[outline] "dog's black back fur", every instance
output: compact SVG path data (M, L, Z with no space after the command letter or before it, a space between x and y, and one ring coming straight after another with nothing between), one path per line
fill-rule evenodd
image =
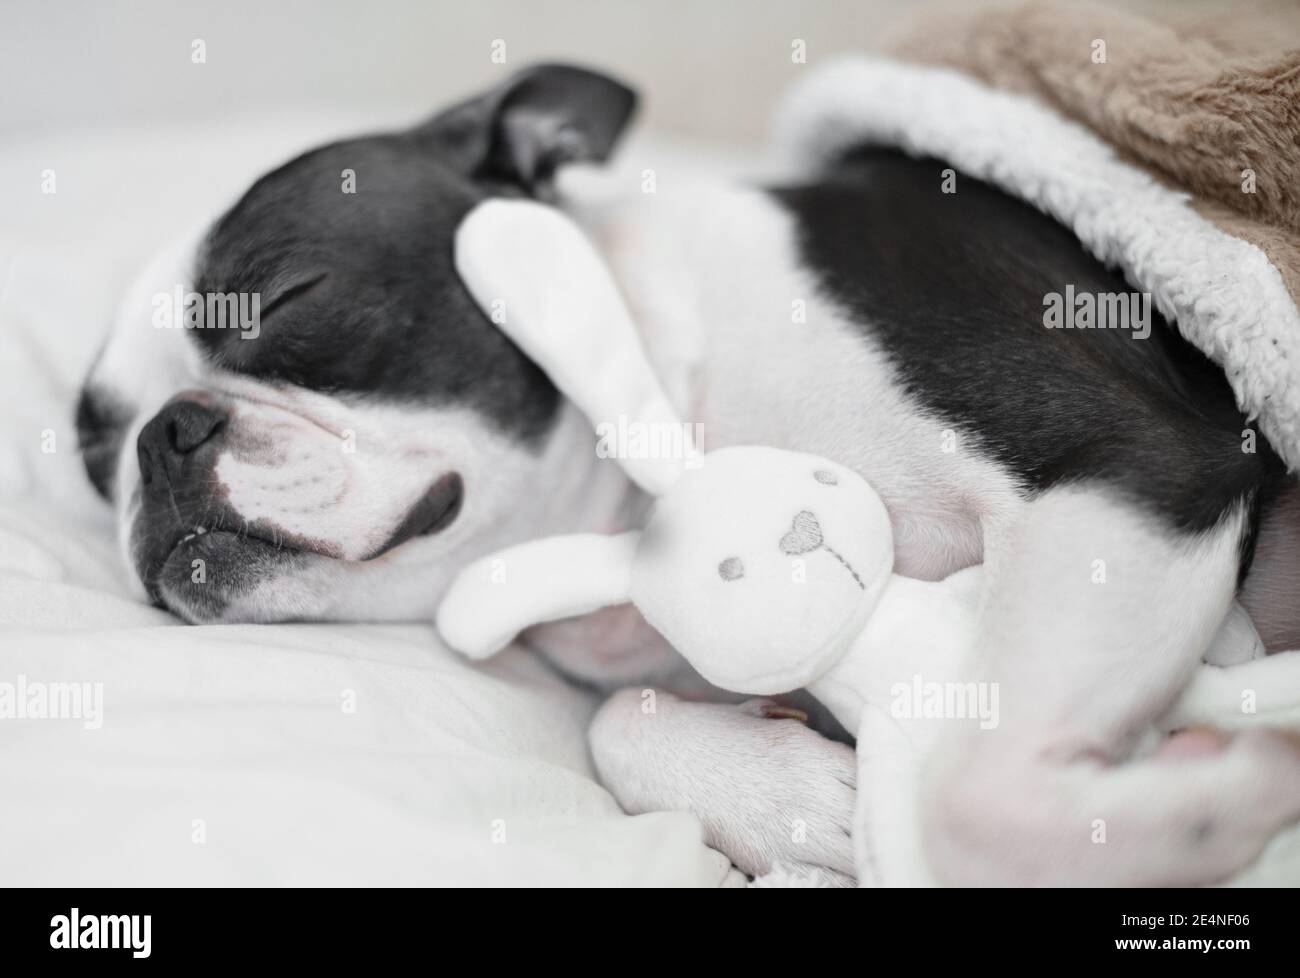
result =
M1049 329L1044 326L1044 297L1072 285L1076 294L1131 292L1123 278L1088 255L1071 232L1031 207L973 178L957 176L956 193L942 193L944 162L912 159L891 150L853 152L814 184L773 191L796 218L804 264L889 355L911 395L1012 471L1032 493L1066 481L1101 479L1140 500L1184 530L1213 527L1234 504L1254 506L1279 488L1285 468L1261 436L1253 453L1243 451L1246 422L1221 371L1153 311L1150 336L1139 340L1127 329Z

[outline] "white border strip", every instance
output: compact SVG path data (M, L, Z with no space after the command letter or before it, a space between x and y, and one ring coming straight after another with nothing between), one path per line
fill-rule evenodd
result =
M1293 470L1300 465L1300 317L1277 269L1257 247L1220 231L1190 208L1188 195L1165 188L1142 171L1119 160L1109 145L1084 127L1065 120L1027 97L997 92L955 71L855 58L828 62L794 87L777 116L777 149L796 172L807 173L844 150L866 143L896 146L910 154L935 156L1030 203L1072 229L1098 260L1121 270L1134 288L1151 293L1156 306L1192 342L1225 369L1242 410L1261 421L1261 428Z

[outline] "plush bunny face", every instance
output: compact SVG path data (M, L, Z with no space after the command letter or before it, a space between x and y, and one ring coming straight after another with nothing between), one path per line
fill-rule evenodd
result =
M581 534L530 541L466 566L445 596L437 621L449 644L477 658L494 653L528 625L580 615L630 599L706 678L722 687L758 695L803 687L837 662L860 636L892 572L892 531L882 501L856 473L823 458L762 447L735 447L686 458L621 458L630 477L659 499L647 529L611 537ZM476 208L457 232L457 269L485 311L499 299L511 313L500 325L592 421L628 415L644 423L681 422L642 351L638 332L600 255L577 227L556 210L528 201L493 201Z
M856 473L820 457L761 447L726 448L704 455L698 468L689 469L659 502L638 546L631 576L631 598L646 617L711 683L743 693L770 694L805 686L844 655L861 632L892 572L892 535L887 513L877 494Z

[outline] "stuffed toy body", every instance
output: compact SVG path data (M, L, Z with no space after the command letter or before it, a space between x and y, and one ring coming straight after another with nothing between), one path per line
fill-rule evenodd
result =
M721 688L765 696L807 687L858 737L859 793L855 843L861 881L883 885L931 884L918 837L916 805L925 758L948 724L975 723L992 730L999 722L996 677L984 676L972 656L982 593L983 568L971 567L935 583L894 575L892 526L882 500L862 477L834 460L762 446L730 447L705 453L686 441L678 458L639 457L632 444L607 443L605 447L657 501L644 530L609 536L587 534L540 539L498 552L467 567L452 585L437 615L440 631L451 646L477 659L493 654L530 626L629 602L707 679ZM481 307L505 310L503 328L604 433L634 431L637 425L682 424L644 357L637 332L604 264L577 227L557 211L531 202L491 201L471 212L457 236L457 268ZM1240 710L1230 690L1193 683L1198 695L1149 732L1152 744L1175 723L1210 722ZM1236 664L1263 654L1250 620L1235 606L1215 642L1213 661Z

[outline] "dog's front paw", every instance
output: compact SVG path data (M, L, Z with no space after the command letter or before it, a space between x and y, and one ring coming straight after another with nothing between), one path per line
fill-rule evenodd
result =
M626 811L689 810L704 824L707 843L728 855L739 869L758 877L777 868L794 877L820 876L843 883L854 877L852 830L857 765L852 748L830 741L801 723L797 713L768 700L752 700L739 705L688 702L659 691L626 689L612 696L598 713L590 732L593 757L603 781Z

